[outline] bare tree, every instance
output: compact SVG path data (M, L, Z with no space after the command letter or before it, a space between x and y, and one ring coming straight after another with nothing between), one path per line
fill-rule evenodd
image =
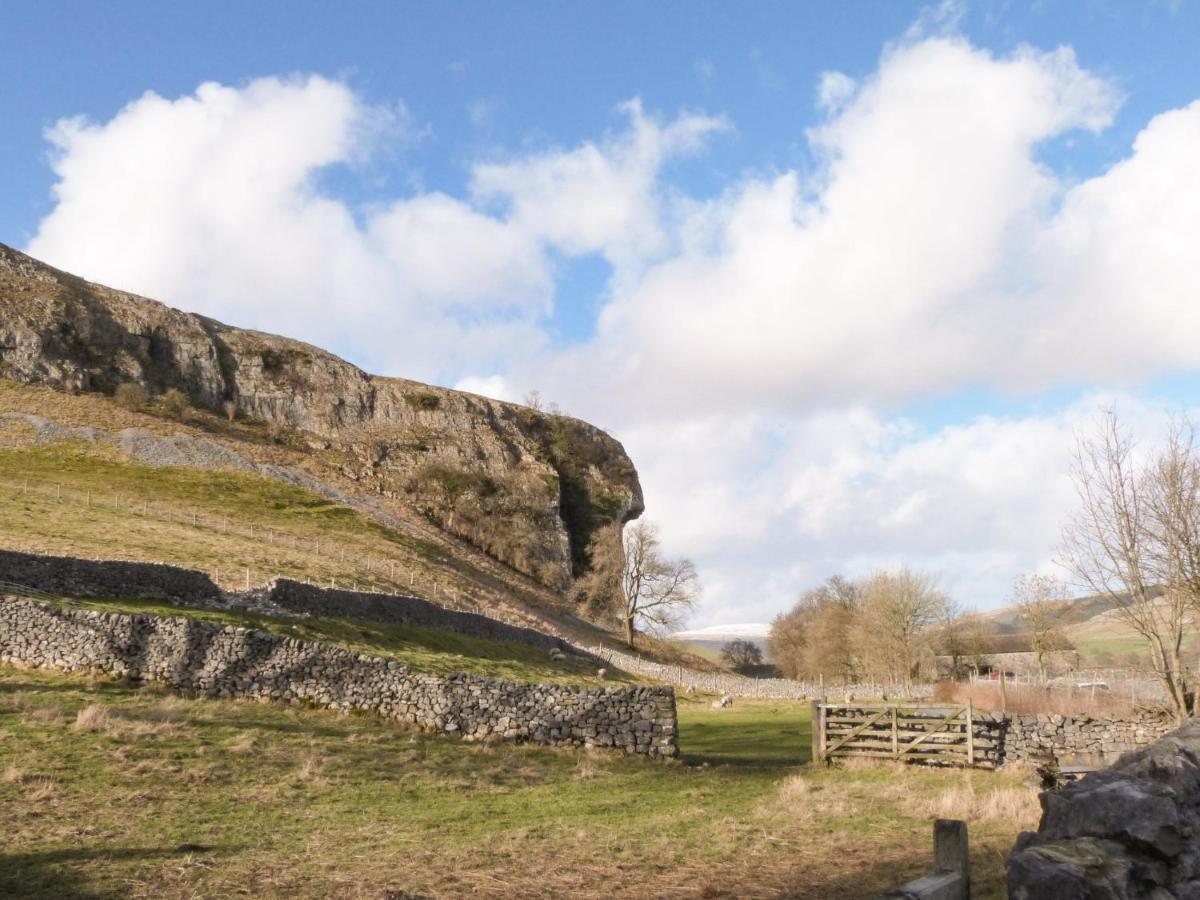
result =
M774 619L769 639L769 645L774 662L787 677L815 679L822 678L846 683L858 680L860 667L852 636L858 626L859 586L841 576L833 576L820 586L803 593L793 610Z
M620 617L627 645L632 649L638 625L654 630L663 630L676 626L695 605L699 595L698 577L693 563L687 558L671 559L664 557L656 529L652 524L640 521L625 529L623 545L625 559L620 582Z
M1165 450L1148 464L1138 464L1130 437L1110 409L1092 435L1079 438L1072 473L1080 503L1077 511L1064 530L1062 559L1086 587L1111 599L1118 617L1147 641L1152 667L1162 681L1177 718L1182 721L1188 715L1190 696L1181 657L1182 643L1191 605L1196 597L1190 577L1192 540L1186 536L1196 528L1194 484L1196 458L1189 431L1173 426Z
M1065 608L1066 588L1061 582L1050 576L1034 574L1018 577L1013 588L1013 599L1020 617L1029 629L1041 681L1045 682L1047 678L1046 660L1049 653L1064 646L1067 642L1060 628L1060 620Z
M687 559L668 559L663 553L655 527L651 523L639 522L624 529L615 524L599 529L590 543L591 571L576 581L573 591L575 600L595 618L613 617L622 629L627 645L632 648L639 625L650 630L663 630L676 626L694 606L699 594L699 582L693 563Z
M763 657L761 649L753 642L742 639L736 639L727 643L722 647L721 654L723 660L733 669L738 672L746 672L754 667L762 664Z
M856 630L861 654L875 672L892 680L910 686L920 667L921 659L929 651L935 625L945 619L949 600L937 587L935 579L929 575L902 568L894 572L878 572L862 583L862 625Z
M976 614L965 612L957 602L948 601L940 612L940 620L937 624L938 635L936 641L940 654L950 657L950 677L956 680L962 678L970 664L967 660L971 658L973 648L972 641L979 619Z

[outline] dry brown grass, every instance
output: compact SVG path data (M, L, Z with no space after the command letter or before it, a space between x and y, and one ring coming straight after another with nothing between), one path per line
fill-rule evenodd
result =
M14 764L9 763L0 777L4 782L11 783L22 784L31 779L29 775Z
M1009 713L1024 714L1057 714L1065 716L1124 717L1134 714L1134 706L1128 697L1116 695L1109 691L1091 691L1047 685L1006 684L1003 698L998 684L971 684L943 681L934 686L934 699L959 703L971 702L978 710L999 711L1004 707Z
M114 727L114 721L111 713L108 708L97 703L93 703L79 710L72 726L74 730L99 733L107 733L112 731Z
M303 760L293 775L292 779L318 786L327 785L329 781L325 776L329 760L320 754L309 754Z
M254 748L257 738L257 734L252 731L246 731L235 740L228 745L228 749L232 752L241 754L246 753Z
M977 773L964 773L962 783L931 796L910 795L908 807L914 814L937 818L961 819L970 822L987 822L1017 826L1023 830L1036 828L1041 812L1038 789L1030 783L1023 785L996 785L987 775L981 776Z

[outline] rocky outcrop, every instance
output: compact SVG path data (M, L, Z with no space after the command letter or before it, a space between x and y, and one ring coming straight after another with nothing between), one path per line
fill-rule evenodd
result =
M1061 790L1042 793L1043 816L1038 831L1021 834L1009 859L1009 895L1013 900L1105 898L1120 900L1127 898L1200 898L1200 721L1192 721L1160 740L1122 758L1111 768L1090 774Z
M153 397L178 389L194 406L256 422L273 434L283 433L327 456L364 491L416 509L431 521L544 584L561 589L588 566L588 543L597 527L638 517L644 508L636 470L617 440L584 422L478 396L400 379L372 376L336 356L301 342L236 328L144 298L82 281L0 244L0 378L74 391L113 392L122 384L139 384Z
M415 673L393 660L325 644L283 638L261 631L188 619L62 609L32 600L0 597L0 661L67 671L96 670L128 678L159 682L188 695L313 703L334 709L372 712L397 721L473 740L491 739L604 748L657 757L678 755L675 697L670 687L587 688L567 685L525 684L464 675L442 678Z

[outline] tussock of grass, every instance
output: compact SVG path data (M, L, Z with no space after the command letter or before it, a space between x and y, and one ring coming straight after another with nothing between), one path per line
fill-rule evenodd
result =
M104 733L112 731L114 726L111 714L105 706L94 703L82 709L77 713L73 726L76 731L83 731Z

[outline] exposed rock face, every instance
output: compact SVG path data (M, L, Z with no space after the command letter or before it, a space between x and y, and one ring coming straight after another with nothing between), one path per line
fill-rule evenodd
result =
M1155 743L1122 757L1112 768L1091 774L1058 792L1042 794L1043 816L1037 832L1021 834L1009 860L1009 896L1015 900L1094 898L1200 898L1200 721L1194 720Z
M83 281L0 244L0 377L22 383L39 383L70 391L112 392L121 384L135 382L155 396L176 387L196 406L219 412L228 403L237 415L275 429L292 429L316 451L336 451L342 471L367 490L402 502L511 566L553 587L564 587L587 566L587 545L593 531L605 523L635 519L644 509L635 467L615 438L581 421L412 381L373 376L318 348L282 337L238 329L149 300Z

